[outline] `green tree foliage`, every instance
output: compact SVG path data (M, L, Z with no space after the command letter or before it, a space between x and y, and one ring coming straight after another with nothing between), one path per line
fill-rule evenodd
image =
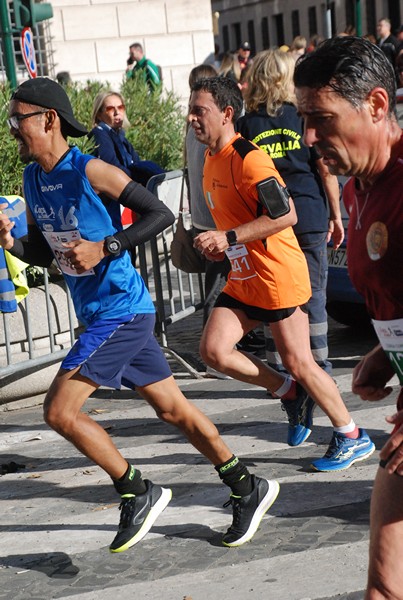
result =
M159 89L150 94L146 85L139 77L131 80L123 82L120 90L125 100L127 115L131 126L127 131L127 136L142 159L155 161L167 170L181 168L185 120L183 111L178 98L174 93ZM19 158L16 143L10 134L6 123L11 93L10 87L6 84L0 86L0 195L22 194L22 173L24 166ZM92 109L95 97L102 90L111 90L109 84L96 81L87 81L86 84L74 83L66 87L76 118L90 129L92 125L91 120ZM90 154L94 143L86 137L69 140L85 152Z
M8 84L0 85L0 195L6 196L9 195L21 195L21 176L23 169L23 165L18 155L16 142L10 135L7 123L9 103L11 94L11 90Z
M183 161L183 146L185 121L183 112L176 96L171 92L159 88L150 94L147 85L140 76L124 81L121 91L125 100L127 115L131 126L126 133L127 137L142 159L155 161L167 170L181 168Z

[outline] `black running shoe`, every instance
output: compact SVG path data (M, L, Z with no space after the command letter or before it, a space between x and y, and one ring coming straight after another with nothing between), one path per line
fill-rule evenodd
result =
M271 481L252 475L253 487L252 491L248 496L240 497L231 495L229 501L224 504L225 507L232 504L233 510L233 520L232 524L222 538L222 545L230 547L235 547L240 546L246 542L250 541L257 530L264 515L274 502L278 495L280 487L277 481Z
M289 424L288 429L287 443L291 446L297 446L303 443L309 436L311 434L313 422L313 413L316 406L313 400L300 384L297 383L297 398L294 400L287 400L281 401L282 408L287 414Z
M237 349L250 353L254 353L265 350L265 338L263 334L260 334L253 330L246 334L241 339L236 345Z
M172 491L153 484L150 480L144 480L147 489L145 493L136 496L130 495L122 496L122 500L120 506L121 513L118 533L109 548L112 553L122 552L139 542L147 533L153 525L157 518L163 511L171 500L172 495Z

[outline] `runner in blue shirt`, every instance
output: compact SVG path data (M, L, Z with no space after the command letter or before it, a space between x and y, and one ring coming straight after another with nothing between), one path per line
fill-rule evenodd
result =
M87 327L68 354L50 387L44 403L45 420L50 426L75 445L77 449L107 472L122 499L119 530L110 547L111 553L124 551L141 540L170 501L171 491L142 478L141 473L122 456L105 430L81 410L88 397L101 385L119 389L122 385L137 390L163 420L178 427L188 439L215 467L222 481L231 488L231 503L233 507L233 522L221 541L228 546L239 546L253 537L264 514L275 500L279 489L278 483L251 475L246 467L226 446L212 422L185 398L175 382L165 357L154 336L154 307L144 283L131 264L127 251L154 236L173 222L173 214L152 194L121 170L67 145L67 136L80 137L87 131L74 117L69 100L63 88L48 78L42 77L23 82L12 95L8 123L23 162L31 162L24 171L24 188L28 211L28 238L15 240L10 234L13 224L5 214L0 214L0 245L29 264L48 266L55 257L71 292L77 316ZM126 229L118 231L98 194L103 194L140 214L140 219Z

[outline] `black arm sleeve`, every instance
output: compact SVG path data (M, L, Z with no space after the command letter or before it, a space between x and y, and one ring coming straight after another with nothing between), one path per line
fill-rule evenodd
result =
M174 222L175 218L171 210L153 194L144 187L133 181L127 184L127 185L118 199L119 203L140 215L140 219L126 229L114 235L121 242L123 250L131 250L136 246L149 240L165 229Z
M39 229L34 225L28 225L28 235L14 240L14 245L9 251L10 253L28 264L45 267L49 267L54 257L50 247Z

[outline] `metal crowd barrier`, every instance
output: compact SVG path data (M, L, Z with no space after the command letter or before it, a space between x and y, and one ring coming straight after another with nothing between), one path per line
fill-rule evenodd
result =
M0 382L0 400L1 388L16 380L22 375L26 376L63 359L73 344L81 328L75 316L70 296L63 281L49 283L48 271L44 270L44 285L31 289L28 295L18 306L17 313L1 313L0 318ZM170 258L170 245L176 225L176 220L174 224L155 238L138 248L137 261L139 270L150 292L156 308L156 333L163 351L181 364L194 378L202 377L190 364L169 346L168 335L169 325L184 319L203 307L204 301L202 276L198 274L187 274L176 269L172 264ZM183 171L177 170L153 177L147 187L169 206L178 217Z

